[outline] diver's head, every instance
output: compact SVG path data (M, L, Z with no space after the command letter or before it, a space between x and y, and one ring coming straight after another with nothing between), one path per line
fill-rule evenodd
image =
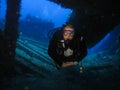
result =
M63 28L63 36L64 40L72 40L74 36L75 32L74 27L70 24L66 24Z

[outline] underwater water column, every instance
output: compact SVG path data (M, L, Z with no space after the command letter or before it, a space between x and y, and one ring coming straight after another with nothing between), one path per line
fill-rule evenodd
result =
M7 70L5 70L8 75L10 74L10 75L14 73L14 69L15 53L16 45L16 41L18 37L18 24L20 13L19 14L20 10L20 6L21 0L7 0L6 3L7 3L6 18L4 33L5 43L4 42L5 47L4 45L5 51L5 57L4 59L6 63L4 66L4 68Z

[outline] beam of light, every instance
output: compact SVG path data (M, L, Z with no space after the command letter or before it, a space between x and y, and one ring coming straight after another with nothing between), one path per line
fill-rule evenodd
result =
M104 43L109 40L109 39L111 35L109 32L103 39L94 46L92 48L88 49L88 54L90 54L100 51L102 51L103 48L101 47L105 47ZM107 47L107 46L106 45L106 47Z
M6 0L1 0L0 5L0 19L5 19L6 11Z
M21 7L22 5L21 12L21 19L23 19L28 15L34 16L38 18L42 18L41 19L53 22L55 25L55 27L59 27L60 26L67 21L67 20L72 12L72 10L63 8L61 6L49 1L45 0L33 0L35 1L31 0L22 0L22 4Z

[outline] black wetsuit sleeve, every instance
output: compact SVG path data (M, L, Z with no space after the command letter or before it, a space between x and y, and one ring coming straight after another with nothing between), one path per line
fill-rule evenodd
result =
M76 61L78 61L78 62L82 60L87 54L87 48L84 38L82 39L84 40L80 40L80 38L77 45L78 45L76 56Z
M57 53L57 49L56 51L57 47L57 42L58 38L56 37L58 37L56 33L55 33L50 41L48 49L48 53L49 55L55 62L57 64L60 66L62 65L62 61L59 59L59 55Z

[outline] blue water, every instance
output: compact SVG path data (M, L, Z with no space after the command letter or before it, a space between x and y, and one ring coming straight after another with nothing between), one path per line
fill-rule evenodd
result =
M50 21L54 23L55 23L55 27L61 26L62 24L66 22L66 21L69 17L69 16L72 12L72 10L63 8L60 6L54 3L50 2L46 0L33 0L35 1L31 0L22 0L21 9L21 15L20 19L25 19L27 15L36 16L34 17L40 18L44 20ZM1 0L1 5L0 12L3 12L1 13L0 14L0 18L5 18L6 5L5 0Z
M29 0L23 0L22 3L22 8L21 12L22 16L21 18L23 19L28 15L34 16L38 18L42 18L44 20L50 21L54 23L55 23L55 27L61 26L62 24L66 22L66 21L69 17L69 16L72 12L72 10L63 8L60 6L52 2L50 2L46 0L33 0L35 1Z
M21 5L20 15L21 14L19 21L19 28L20 34L25 35L29 37L31 37L38 40L39 38L46 37L47 39L47 34L51 29L62 26L67 21L69 17L72 12L72 10L70 9L63 8L59 5L54 3L47 0L22 0ZM0 12L3 12L1 13L0 14L0 19L1 25L0 23L0 28L4 29L5 20L6 8L6 2L5 0L1 0L1 5Z

